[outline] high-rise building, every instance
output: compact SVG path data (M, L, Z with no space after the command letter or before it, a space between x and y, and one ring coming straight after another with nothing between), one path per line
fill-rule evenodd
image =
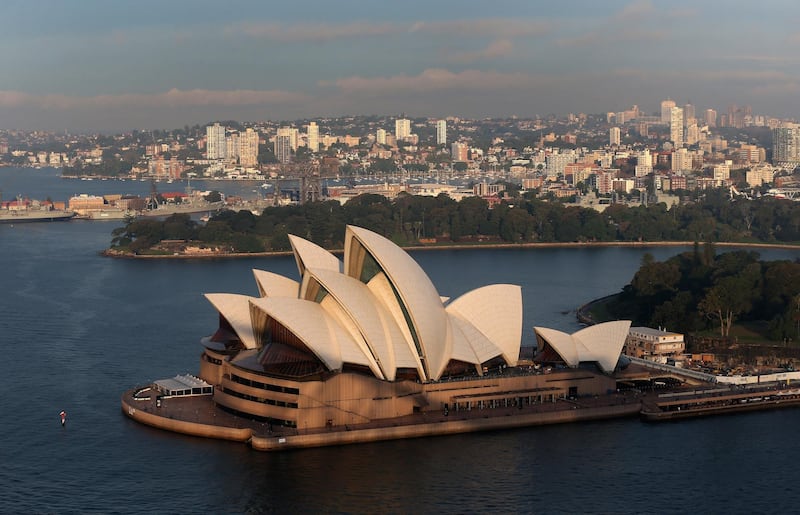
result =
M239 136L238 132L234 132L226 136L225 143L225 160L229 162L235 162L238 156Z
M713 176L714 180L719 181L724 181L730 179L730 160L729 162L713 165Z
M237 152L239 159L239 165L247 167L255 167L258 163L259 136L257 132L251 128L247 128L246 130L238 135L238 145Z
M653 172L652 163L652 156L649 151L649 149L645 149L636 155L637 163L635 167L635 177L641 177L646 176Z
M410 137L411 133L410 119L401 118L396 120L395 131L395 136L398 141L402 141Z
M291 161L292 149L292 138L293 132L291 127L282 127L278 129L274 145L274 153L277 160L281 163L288 163Z
M447 141L447 129L446 120L443 119L436 122L436 139L437 145L445 145Z
M800 125L792 123L785 123L773 130L773 165L793 168L800 165Z
M713 109L706 109L705 114L705 121L708 127L716 127L717 123L717 112Z
M310 151L315 153L319 151L319 128L315 121L309 123L307 130L307 137L308 147Z
M468 152L469 148L467 144L459 142L454 142L451 146L451 158L453 162L464 162L468 161Z
M685 133L685 143L690 146L698 143L700 135L699 129L696 123L692 122L686 126Z
M692 156L688 152L687 148L679 148L672 153L671 158L671 167L672 171L678 172L687 171L691 171L692 167Z
M378 129L376 132L376 142L381 145L386 145L387 143L387 139L386 141L387 134L385 129Z
M213 123L215 124L206 127L206 155L207 159L226 159L226 129L218 123Z
M609 145L614 146L619 146L621 139L621 132L619 127L611 127L609 131Z
M678 107L671 107L670 112L669 124L670 130L670 140L676 148L682 147L684 143L683 126L683 109Z
M661 102L661 124L670 124L670 117L671 109L676 107L676 103L671 99L667 99Z
M690 103L686 103L683 108L684 122L684 127L696 122L695 106Z

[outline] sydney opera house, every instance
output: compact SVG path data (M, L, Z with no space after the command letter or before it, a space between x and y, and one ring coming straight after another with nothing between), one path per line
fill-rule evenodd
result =
M315 244L295 236L290 237L300 281L266 271L254 270L259 297L224 292L205 294L220 316L217 330L201 341L203 347L198 382L211 387L213 408L233 416L270 426L270 434L332 433L370 427L374 432L363 440L477 430L474 420L496 418L507 428L513 418L520 425L535 423L535 407L583 397L595 397L616 391L615 370L631 322L612 322L589 327L571 335L542 327L534 328L538 346L521 353L523 311L521 287L507 284L486 285L454 299L442 296L420 266L403 250L384 237L360 227L347 226L343 261ZM196 434L206 434L164 423L123 398L123 409L131 416L149 424ZM433 414L448 422L461 421L460 425L439 424L436 432L397 431L398 426L424 425ZM158 387L166 401L171 393L164 383ZM392 436L378 434L381 427L394 427ZM313 445L328 444L318 439Z

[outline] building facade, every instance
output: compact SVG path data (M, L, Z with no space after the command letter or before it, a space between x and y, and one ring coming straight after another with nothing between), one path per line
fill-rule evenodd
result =
M773 130L773 164L780 166L789 167L793 168L800 165L800 125L791 123L785 123Z
M292 152L292 129L289 127L280 127L277 132L274 144L274 154L279 163L285 164L291 162Z
M443 119L436 122L436 145L446 145L447 141L447 125L446 120Z
M225 159L227 154L226 135L226 128L218 123L213 123L215 124L206 127L206 155L208 160L218 160Z

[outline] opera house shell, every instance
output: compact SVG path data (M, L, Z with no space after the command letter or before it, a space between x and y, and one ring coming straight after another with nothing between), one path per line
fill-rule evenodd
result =
M575 377L580 377L580 394L604 393L614 386L614 379L600 372L588 375L576 368L584 361L596 362L604 372L613 371L627 330L623 323L602 324L571 335L536 327L539 352L565 364L559 374L535 373L533 361L519 362L522 333L522 298L520 286L505 284L483 286L454 299L442 297L419 265L403 250L384 237L360 227L347 226L343 261L315 244L295 236L289 236L300 278L299 282L264 270L254 270L259 297L226 293L205 294L219 314L219 327L213 335L204 339L199 377L214 386L213 403L231 413L285 427L303 429L351 426L432 411L467 410L554 401L577 392Z

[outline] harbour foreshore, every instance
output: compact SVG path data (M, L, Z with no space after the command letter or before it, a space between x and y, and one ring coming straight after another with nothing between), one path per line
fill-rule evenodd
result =
M125 392L120 400L123 413L138 422L158 428L188 435L242 442L259 451L273 451L446 435L463 433L637 416L642 408L637 394L629 393L614 394L605 397L545 402L532 406L463 411L435 412L430 411L376 422L350 426L319 428L311 430L300 428L274 427L267 423L236 416L217 407L210 396L177 397L155 400L150 396L141 396L144 387Z
M575 399L561 399L529 406L442 412L432 411L357 425L309 429L282 427L274 427L269 423L241 417L220 409L209 396L158 398L146 394L150 387L133 389L122 394L121 405L123 413L138 422L158 428L187 435L241 442L259 451L274 451L448 435L464 433L631 417L638 417L645 422L658 422L733 413L796 407L800 406L800 389L783 385L760 385L756 388L731 388L709 385L708 389L642 393L635 391L621 392Z
M521 243L487 243L465 244L438 244L407 246L401 247L407 251L465 250L476 249L515 249L538 248L582 248L605 247L629 247L636 248L659 247L678 247L691 246L696 243L689 241L649 242L543 242ZM199 255L195 254L174 253L168 254L134 254L113 249L108 249L101 251L102 256L129 259L152 259L247 258L269 257L293 255L293 251L272 251L248 253L224 252L212 253ZM791 249L800 249L799 245L785 244L758 243L714 242L713 244L720 247ZM334 254L343 254L342 248L329 251Z

